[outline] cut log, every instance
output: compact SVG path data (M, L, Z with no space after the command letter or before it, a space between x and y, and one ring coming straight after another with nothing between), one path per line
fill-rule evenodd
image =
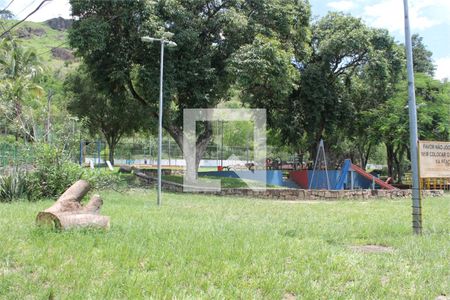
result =
M122 167L121 165L118 172L121 173L133 173L131 172L135 169L134 168L133 166L123 165Z
M101 207L103 203L101 197L97 195L92 196L89 202L84 207L81 203L82 198L87 194L90 188L89 183L83 180L79 180L66 190L50 208L38 213L36 219L37 225L52 227L58 229L67 229L79 227L109 228L110 224L110 217L99 215Z

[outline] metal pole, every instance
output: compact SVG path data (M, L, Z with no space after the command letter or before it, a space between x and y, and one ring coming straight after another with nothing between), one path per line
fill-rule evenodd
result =
M215 145L216 151L216 158L217 168L219 165L219 149L218 145L219 129L219 121L217 121L216 126L217 124L216 137L216 141Z
M161 166L162 144L162 131L163 109L163 73L164 51L164 41L161 41L160 76L160 86L159 109L159 118L158 141L158 153L157 174L158 178L157 197L157 205L160 206L161 204Z
M351 182L351 186L350 189L353 190L354 190L354 172L352 171L350 171Z
M408 84L408 90L409 100L408 98L409 116L410 142L410 147L412 175L412 219L413 230L415 234L422 234L422 223L421 200L419 185L419 175L417 146L418 140L417 119L417 115L415 93L412 46L409 19L408 1L404 0L405 30L405 39L407 62Z
M169 136L168 143L168 152L169 166L171 166L171 145L170 138Z
M312 187L313 182L318 161L319 159L320 152L322 140L321 140L319 144L319 146L316 154L316 158L314 164L313 170L311 178L311 181L309 183L309 188L307 189L311 189Z
M221 165L223 168L223 146L224 148L223 142L224 138L223 140L224 130L224 121L221 121Z
M98 167L101 163L101 140L97 140L97 154L98 156L97 163Z
M82 167L83 161L83 141L81 140L81 136L80 139L80 154L79 159L79 163Z
M328 173L326 155L325 151L324 146L323 140L320 141L322 142L320 142L323 153L325 165L325 171L327 182L327 190L330 190L330 183Z
M249 163L249 132L247 132L246 145L246 149L247 163Z

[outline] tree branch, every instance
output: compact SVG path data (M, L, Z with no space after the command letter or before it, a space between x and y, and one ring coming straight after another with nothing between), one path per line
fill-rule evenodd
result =
M134 87L131 79L129 79L127 85L133 97L141 103L142 105L147 106L148 106L148 104L145 99L140 96L137 92Z

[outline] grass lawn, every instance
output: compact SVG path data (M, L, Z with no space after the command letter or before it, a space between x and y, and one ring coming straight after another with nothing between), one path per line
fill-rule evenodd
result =
M0 298L7 299L66 299L213 298L244 299L255 298L278 299L291 295L308 299L348 298L365 299L397 299L402 298L433 299L442 294L450 295L450 197L424 200L424 234L420 238L411 234L410 199L371 201L308 202L298 203L165 193L162 207L155 207L155 192L136 190L125 195L114 192L101 192L105 202L103 212L113 218L110 231L80 230L57 232L35 228L34 221L37 212L51 205L52 200L33 203L19 202L0 205ZM392 247L394 251L387 253L366 253L354 250L350 246L374 244Z

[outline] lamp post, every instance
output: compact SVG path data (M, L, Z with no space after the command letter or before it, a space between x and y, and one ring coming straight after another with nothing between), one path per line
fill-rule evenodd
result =
M413 230L415 234L421 234L422 228L421 197L419 187L418 147L417 112L416 105L414 80L413 61L411 35L410 30L408 1L404 0L405 31L405 39L407 62L408 84L408 98L409 118L410 140L411 167L412 171L412 220Z
M167 40L145 36L141 37L141 41L147 43L156 42L160 42L161 46L160 71L160 89L159 106L158 137L158 151L157 174L157 179L158 177L157 186L157 205L160 206L161 204L161 166L162 144L162 129L163 107L163 77L164 55L164 48L166 44L169 47L176 47L177 45L175 42Z

